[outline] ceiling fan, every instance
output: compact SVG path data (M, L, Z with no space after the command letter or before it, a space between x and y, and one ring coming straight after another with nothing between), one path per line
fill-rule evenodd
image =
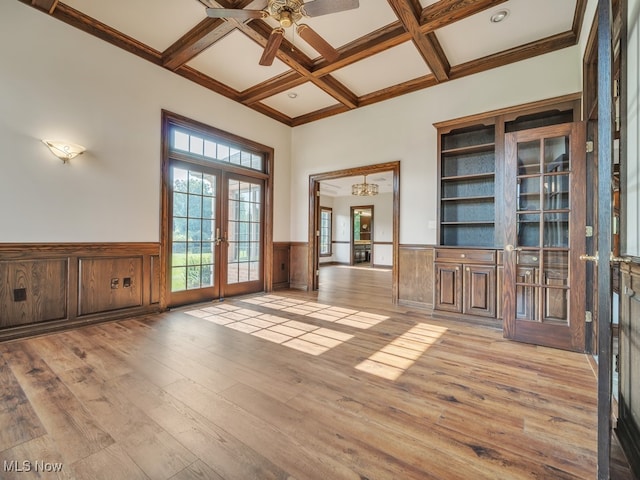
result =
M284 29L295 24L298 35L309 44L328 61L333 61L337 59L338 53L333 47L308 25L297 23L304 17L314 17L359 8L359 0L303 0L269 0L264 10L256 10L225 8L207 8L206 12L209 17L215 18L258 19L272 18L279 22L280 26L272 30L259 63L260 65L271 66L284 37Z

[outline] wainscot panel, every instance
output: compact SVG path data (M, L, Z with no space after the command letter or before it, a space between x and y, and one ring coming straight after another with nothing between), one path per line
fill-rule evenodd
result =
M273 242L273 289L289 288L290 260L290 244L287 242Z
M399 285L398 289L399 299L399 303L413 306L431 309L433 308L434 288L433 289L434 267L434 247L427 245L400 245L399 252Z
M290 245L290 277L289 275L290 288L304 290L308 290L308 257L309 245L305 242L292 242Z
M159 311L159 255L160 247L158 243L66 243L62 244L0 244L0 340L4 340L49 332L79 325Z

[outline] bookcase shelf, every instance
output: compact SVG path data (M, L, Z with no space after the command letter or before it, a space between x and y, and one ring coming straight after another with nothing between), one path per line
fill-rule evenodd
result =
M494 246L495 231L495 125L479 125L452 130L440 136L440 244L456 246Z

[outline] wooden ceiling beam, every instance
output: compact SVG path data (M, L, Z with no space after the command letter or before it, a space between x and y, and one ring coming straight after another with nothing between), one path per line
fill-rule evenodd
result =
M452 67L450 75L451 79L456 79L510 64L572 46L576 45L578 39L572 31L567 31L544 39L532 42L481 58L477 59Z
M506 2L508 0L441 0L428 6L421 11L420 19L421 29L423 33L427 33L467 18L487 9Z
M300 75L294 71L290 71L256 85L240 93L239 99L243 104L248 105L258 102L273 95L296 87L308 81L308 79Z
M58 0L30 0L30 4L35 7L43 10L50 14L54 14L53 13L58 4Z
M340 55L336 61L332 62L328 62L324 59L318 60L314 66L313 70L313 74L317 76L322 76L376 54L401 44L411 39L411 35L407 33L403 25L399 22L395 22L386 26L356 40L342 47L338 50Z
M175 70L226 36L236 28L234 24L223 19L216 19L206 17L201 22L180 38L164 51L162 55L163 66L171 70ZM252 9L262 9L265 4L264 0L244 0L237 2L237 4L222 0L207 2L213 7L225 8Z
M222 19L206 18L164 51L162 55L162 60L163 66L171 70L175 70L189 61L235 29L235 27Z
M277 54L278 58L307 80L313 83L331 96L351 109L357 108L358 104L356 95L351 92L336 80L329 76L317 77L312 74L311 69L312 62L307 56L300 54L291 43L284 39L282 44ZM243 24L234 19L227 20L236 24L238 28L259 44L264 47L267 42L272 29L265 22L255 21L250 24ZM278 92L272 92L273 95Z
M340 56L337 61L330 63L323 59L319 60L313 70L315 75L320 76L327 74L385 50L399 45L412 38L400 21L388 25L368 35L362 37L340 48ZM454 23L493 6L506 2L507 0L440 0L440 2L431 5L422 10L420 30L425 35L438 29Z
M53 17L122 49L138 56L157 65L161 65L161 53L149 46L81 12L70 7L64 3L59 3L52 14Z
M332 116L347 112L349 109L343 105L336 105L328 107L297 117L293 118L291 122L291 126L293 127L301 125Z
M437 80L441 82L448 80L450 67L449 63L432 32L425 35L421 29L419 13L415 11L415 6L412 0L387 0L404 26L407 31L411 36L414 44L430 69L434 74Z

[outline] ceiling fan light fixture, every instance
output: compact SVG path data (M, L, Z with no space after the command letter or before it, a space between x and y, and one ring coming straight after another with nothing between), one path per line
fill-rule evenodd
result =
M279 21L281 27L286 28L290 27L293 23L293 21L291 13L287 11L283 11L280 15Z

